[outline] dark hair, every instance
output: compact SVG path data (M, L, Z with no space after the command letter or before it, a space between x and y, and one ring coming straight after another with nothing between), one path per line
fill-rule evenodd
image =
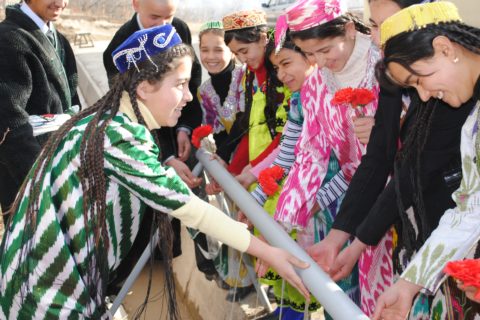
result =
M402 9L406 8L412 5L425 3L434 2L437 0L387 0L393 2L394 2ZM379 0L369 0L368 2L370 3Z
M307 59L305 55L301 50L299 47L297 47L290 36L289 32L288 30L285 36L285 39L282 45L282 49L289 49L294 51L300 54L306 59ZM275 73L277 76L277 72L274 67L271 61L270 62L270 57L275 51L276 50L275 45L273 39L272 40L268 42L266 49L266 56L268 60L269 66L270 64L272 69ZM269 89L268 87L267 90Z
M345 36L346 32L345 27L347 23L352 22L355 24L355 29L360 32L366 34L370 34L370 28L363 23L359 18L349 12L330 21L314 27L304 30L299 31L291 32L290 36L294 39L306 40L316 38L321 39L332 38L340 36Z
M268 33L268 27L265 25L258 25L258 26L247 28L242 29L232 30L225 31L224 39L226 44L229 45L230 42L235 39L236 40L243 43L252 43L260 41L261 35Z
M199 44L201 44L201 40L203 35L209 33L216 35L223 38L225 35L225 31L222 29L214 28L210 28L212 29L206 29L200 32L199 35Z
M376 70L377 77L381 84L387 87L398 85L389 77L387 67L389 63L396 62L414 75L423 76L411 68L412 64L419 60L431 58L434 54L433 41L437 36L444 36L468 50L476 54L480 54L480 29L458 22L431 24L421 29L410 32L404 32L388 40L384 47L384 59L377 63ZM414 46L415 50L411 50Z
M416 120L409 131L402 148L397 154L395 162L395 167L397 202L402 220L402 235L407 253L412 254L414 250L426 240L426 236L430 234L431 229L427 222L422 196L421 165L421 154L429 134L432 120L436 109L435 105L439 100L431 100L425 104L420 102L421 106L417 109ZM412 64L418 60L431 58L434 54L433 41L436 37L442 35L472 52L480 55L480 29L475 28L458 22L432 24L418 30L402 33L388 40L384 48L384 58L376 64L376 75L383 88L391 88L398 85L390 78L387 68L389 63L396 62L413 74L423 76L411 68ZM411 178L413 182L413 195L415 214L419 222L420 244L415 238L415 232L405 212L401 197L401 190L398 180L398 168L410 160L414 165L411 169Z
M32 249L32 242L28 240L33 237L37 227L37 214L43 181L46 176L46 169L53 160L56 150L61 147L63 139L79 120L91 115L92 119L88 122L80 144L80 166L78 172L83 191L83 213L86 235L93 231L94 247L87 241L87 251L94 253L88 255L86 265L86 286L91 297L101 297L103 302L105 297L109 276L108 264L106 252L109 246L106 211L106 182L103 165L104 150L105 130L111 120L118 112L123 91L127 91L135 114L140 124L146 125L137 103L136 89L141 82L146 81L152 84L160 83L166 74L176 68L180 58L189 56L193 59L193 50L189 45L180 44L150 58L156 65L148 60L137 63L139 70L132 68L126 72L117 76L111 89L92 106L83 110L69 120L51 136L41 152L33 168L30 180L31 184L24 183L20 189L19 194L29 193L25 217L26 222L20 255L20 272L24 272L27 280L29 274L28 263L21 263L29 259L29 254ZM160 235L159 245L163 256L166 275L166 287L168 299L168 308L171 320L178 318L172 267L172 234L171 227L167 214L156 212L151 233L152 237L157 227ZM10 222L19 207L22 197L17 197L10 211ZM151 276L150 281L142 311L147 303L150 291ZM159 139L155 135L157 146Z
M299 47L297 47L293 41L289 30L287 30L287 32L285 36L285 39L282 45L282 48L290 49L295 51L299 53L306 58L305 54L303 53ZM266 56L270 58L271 54L276 50L274 43L273 38L268 44L266 48Z
M274 69L265 51L264 58L264 63L266 70L266 105L264 111L264 113L267 125L272 138L276 135L276 128L280 119L275 118L278 107L283 101L283 97L277 92L277 88L284 86L277 77ZM273 38L268 35L273 33L269 31L268 27L264 25L259 26L236 30L230 30L225 32L224 40L227 45L234 39L240 42L249 44L250 43L260 42L262 34L264 34L270 38L267 44L267 49L269 45L273 45ZM245 111L239 115L239 125L242 130L247 131L249 128L249 117L253 100L253 85L255 74L247 68L245 86Z

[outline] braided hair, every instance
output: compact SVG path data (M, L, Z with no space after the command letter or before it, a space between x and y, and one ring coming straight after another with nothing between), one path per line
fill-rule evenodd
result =
M395 167L397 203L401 219L402 236L407 254L411 255L418 247L422 245L431 232L431 226L427 223L422 193L421 169L421 154L429 134L432 120L436 109L435 105L438 100L431 100L426 103L422 103L417 111L416 120L408 134L402 147L397 154L395 161ZM384 49L384 59L377 63L376 68L377 79L385 89L399 86L390 76L387 69L388 65L393 62L397 63L413 74L419 76L424 76L413 69L411 65L419 60L430 58L434 56L433 40L438 36L445 36L455 43L476 54L480 54L480 29L457 22L431 24L418 30L402 33L388 40ZM419 223L418 229L419 235L417 240L414 228L407 215L401 199L401 190L398 180L399 168L407 162L414 163L411 169L410 176L413 186L413 199L416 219ZM410 49L415 46L415 50Z
M280 120L276 118L276 114L278 107L283 103L283 96L277 92L277 88L284 86L278 79L274 70L273 66L268 58L269 54L264 54L264 63L266 70L266 105L264 109L264 113L267 125L272 138L276 135L276 127L284 124L279 122ZM266 34L269 39L266 50L269 46L273 46L273 37L270 36L271 33L266 25L260 25L254 27L236 30L229 30L225 32L224 40L227 45L234 39L243 43L250 43L259 42L263 34ZM255 77L255 73L247 68L246 72L245 91L245 111L236 117L239 117L238 123L242 131L248 131L249 127L249 117L253 100L253 85Z
M20 271L24 273L27 280L29 275L28 264L29 255L31 251L37 225L37 214L40 204L40 200L43 187L46 183L47 168L50 167L57 149L62 147L65 138L73 127L81 120L88 116L92 116L85 129L80 145L80 165L78 173L83 192L83 200L82 207L88 255L86 265L80 266L85 270L86 284L89 295L96 301L104 302L109 276L109 270L106 252L109 248L106 209L106 199L107 183L103 168L103 157L104 149L105 131L110 122L119 110L122 91L127 91L134 112L140 124L146 125L137 103L136 89L141 82L146 81L152 84L161 82L166 75L177 67L181 58L188 56L193 59L193 50L189 45L180 44L150 58L154 64L147 60L137 63L140 72L133 68L117 76L111 89L92 106L83 110L74 116L52 135L43 148L34 166L28 183L22 184L19 194L28 194L25 217L25 229L23 237L19 261ZM172 265L172 255L171 250L173 237L170 223L167 214L156 212L154 222L151 232L152 238L157 228L160 235L159 245L162 252L166 275L166 287L170 319L178 319ZM22 197L18 196L10 210L10 221L19 208ZM149 298L151 280L150 276L147 294L145 304ZM93 243L88 240L90 234L93 234ZM155 142L159 145L158 139L156 135Z

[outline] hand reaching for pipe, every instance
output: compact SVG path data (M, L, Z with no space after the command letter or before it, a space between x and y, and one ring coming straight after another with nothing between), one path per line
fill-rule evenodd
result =
M247 217L243 212L244 211L238 211L237 217L237 221L241 222L246 224L249 230L252 230L254 226L253 225Z
M284 280L288 282L300 292L308 302L310 300L310 296L309 292L296 272L294 268L305 269L309 267L309 264L297 258L285 250L279 248L273 247L262 241L256 237L252 236L250 245L246 252L251 254L262 260L277 272Z
M250 170L252 167L251 165L247 165L242 171L241 174L238 175L234 178L246 189L253 183L257 181L257 179L250 171Z
M307 253L312 257L323 270L325 273L330 273L334 262L338 255L342 247L351 235L347 233L336 229L332 229L329 233L326 238L319 242L311 246L306 249Z
M378 298L374 314L372 318L374 320L388 319L391 320L402 320L406 319L411 309L414 296L420 291L421 287L415 284L400 278L396 283L389 288Z
M333 263L330 273L331 278L335 281L338 281L350 275L352 271L362 252L366 249L367 245L366 245L356 238L351 244L340 252Z
M168 161L165 164L172 167L180 178L192 189L199 186L202 181L202 179L195 176L192 173L188 167L185 163L175 158L173 158Z
M259 258L258 258L255 265L255 270L256 272L259 277L263 277L267 272L270 267L270 265L265 261ZM256 236L261 240L261 241L266 242L265 238L261 235Z
M468 298L473 301L477 303L480 303L480 299L479 298L475 298L475 296L478 290L480 290L480 289L474 286L465 286L462 281L458 280L456 280L457 286L460 290L464 291L467 297Z
M214 195L219 193L223 191L222 187L219 185L213 177L209 177L209 183L205 185L205 190L208 195Z

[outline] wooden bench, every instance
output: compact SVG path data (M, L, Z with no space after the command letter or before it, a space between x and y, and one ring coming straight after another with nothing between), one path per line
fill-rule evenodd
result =
M80 47L78 48L94 47L94 43L89 32L84 32L82 33L76 33L75 36L74 41L74 45L76 45Z

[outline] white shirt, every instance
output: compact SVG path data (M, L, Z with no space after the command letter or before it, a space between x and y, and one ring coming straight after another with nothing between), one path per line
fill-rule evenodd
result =
M45 34L50 30L54 32L53 24L51 23L45 23L28 5L24 2L23 1L20 8L22 12L23 12L39 27L41 31Z
M142 24L139 17L139 15L137 12L136 18L138 25L140 29L141 30L145 29Z

